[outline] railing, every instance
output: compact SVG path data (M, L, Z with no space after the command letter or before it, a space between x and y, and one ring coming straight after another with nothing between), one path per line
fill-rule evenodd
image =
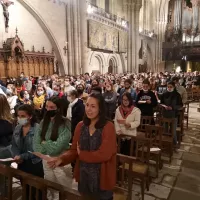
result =
M39 199L39 193L42 197L42 200L46 200L47 198L47 191L48 189L52 189L57 192L59 193L59 200L80 200L81 198L78 192L69 188L62 186L61 185L41 178L33 176L16 169L3 165L0 164L0 177L2 183L2 178L3 180L4 178L4 185L1 183L0 186L0 200L14 200L18 199L12 194L14 194L13 181L14 178L19 180L20 183L21 181L22 187L21 194L22 200L28 200L32 199L30 194L34 189L36 197L35 199ZM29 189L29 192L27 192L27 185Z
M117 15L106 12L104 9L100 8L95 5L92 5L89 1L88 3L87 12L89 15L92 14L96 14L108 19L115 22L117 24L125 28L128 28L128 21L125 20L125 19L118 16Z

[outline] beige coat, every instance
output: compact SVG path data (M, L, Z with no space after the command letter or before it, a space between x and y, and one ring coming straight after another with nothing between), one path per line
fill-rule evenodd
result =
M140 124L141 116L141 111L137 108L135 107L126 119L126 123L130 123L131 125L131 127L127 129L124 124L119 124L117 120L123 120L123 118L120 112L119 107L118 107L116 111L114 123L115 123L115 127L116 131L117 132L121 130L123 134L134 136L138 135L137 134L137 128Z

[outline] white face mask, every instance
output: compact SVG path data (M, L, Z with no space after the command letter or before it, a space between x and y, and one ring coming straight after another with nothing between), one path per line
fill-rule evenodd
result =
M67 98L67 99L71 104L73 100L72 99L69 95Z
M144 92L148 92L148 90L145 90L143 89Z
M19 118L18 116L18 124L22 126L26 125L28 123L28 119L26 118Z
M69 86L71 84L67 81L65 81L65 86Z
M40 96L44 94L44 91L37 91L38 96Z
M167 89L168 92L173 92L175 90L173 89Z
M30 98L29 94L26 94L25 97L26 100L29 100L29 96Z

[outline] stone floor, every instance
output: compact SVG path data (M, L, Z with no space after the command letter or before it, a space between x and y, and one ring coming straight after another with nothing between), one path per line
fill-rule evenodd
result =
M150 190L145 192L145 200L200 200L200 115L197 111L198 103L193 103L190 107L189 125L189 129L185 131L185 136L183 137L183 141L180 148L178 152L174 153L173 158L171 164L164 164L163 169L159 173L158 178L152 180L152 182L150 186ZM133 200L141 200L140 189L139 185L133 184ZM70 168L66 166L67 175L69 179L68 185L74 189L77 189L77 184L72 183L71 172Z

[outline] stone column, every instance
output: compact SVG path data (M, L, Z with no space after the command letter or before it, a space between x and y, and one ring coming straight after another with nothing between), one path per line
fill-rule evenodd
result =
M135 5L135 70L132 70L137 73L139 72L139 47L140 43L139 30L139 16L140 10L142 5L140 1L138 1Z
M68 45L68 74L72 75L73 73L72 68L73 70L73 60L72 51L73 45L72 40L73 36L72 38L73 33L71 25L72 18L71 17L71 1L69 1L67 5L67 37L68 41L67 39Z
M175 0L174 15L174 26L176 31L180 30L181 24L182 7L182 0Z
M81 48L81 68L80 73L85 73L89 71L89 66L87 60L88 55L87 40L87 9L87 5L86 0L79 0L80 16L80 24L81 42L80 40Z

